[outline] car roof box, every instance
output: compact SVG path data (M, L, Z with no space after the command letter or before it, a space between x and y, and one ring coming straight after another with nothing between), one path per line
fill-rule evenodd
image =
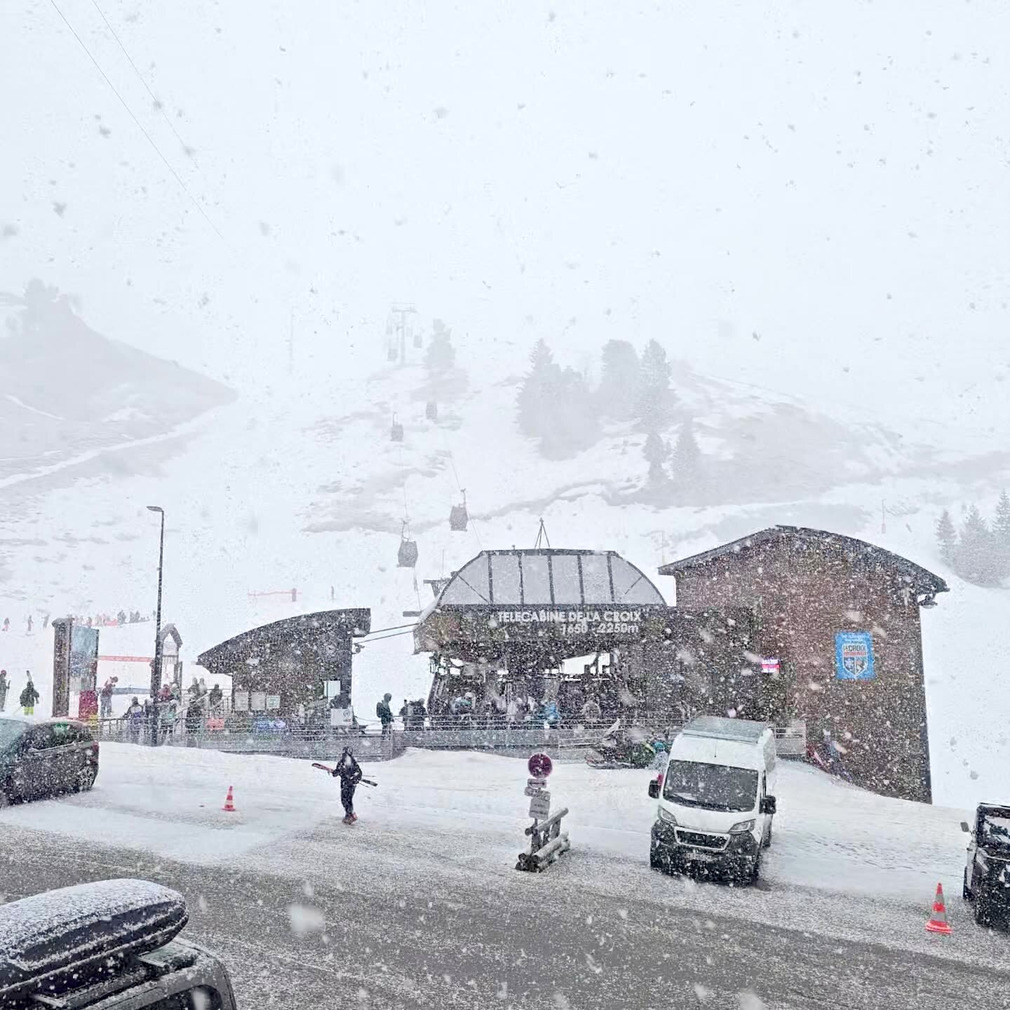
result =
M117 974L130 957L152 951L166 944L182 930L189 918L184 898L175 891L147 881L132 879L115 879L62 888L0 905L0 1007L29 996L53 996L90 980Z
M769 727L768 723L731 718L711 716L699 716L687 723L681 731L683 735L735 741L743 743L757 744Z

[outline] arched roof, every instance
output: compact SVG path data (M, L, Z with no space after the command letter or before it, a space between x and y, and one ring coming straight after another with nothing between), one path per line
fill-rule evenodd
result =
M613 551L542 549L485 550L452 575L429 610L441 607L561 606L666 605L663 596L643 572Z
M368 608L335 610L298 615L248 630L206 651L197 657L196 663L213 672L226 672L232 666L266 658L272 653L303 649L314 650L324 648L331 635L358 637L367 635L370 629L371 613Z

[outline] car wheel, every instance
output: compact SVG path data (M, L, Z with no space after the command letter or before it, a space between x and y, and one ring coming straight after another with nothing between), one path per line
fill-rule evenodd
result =
M80 769L75 783L75 791L80 792L89 791L93 786L97 776L97 770L92 764L87 764Z

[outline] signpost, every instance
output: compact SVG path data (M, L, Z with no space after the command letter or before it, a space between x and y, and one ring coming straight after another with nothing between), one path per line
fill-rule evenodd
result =
M546 753L535 753L528 759L528 769L530 774L524 794L530 798L529 815L534 821L546 819L550 816L550 792L545 789L547 778L553 770L553 764L551 759Z
M538 790L530 794L530 799L529 816L537 820L547 819L550 815L550 792L546 790Z
M528 760L529 777L524 792L530 799L529 814L534 823L524 831L531 839L529 852L519 853L516 870L531 872L541 872L571 848L568 833L561 830L562 818L568 815L568 808L563 808L551 816L551 793L546 789L547 779L553 769L553 762L547 754L535 753Z

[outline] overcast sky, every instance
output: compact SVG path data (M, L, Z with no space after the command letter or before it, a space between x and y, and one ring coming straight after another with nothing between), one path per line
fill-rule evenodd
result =
M868 416L951 415L979 428L1000 422L1007 325L1010 130L1007 126L1009 13L1004 3L665 3L646 9L608 3L504 4L239 3L186 0L163 6L97 0L164 109L157 110L91 0L56 1L139 121L134 122L48 0L6 0L0 10L0 137L0 290L16 291L35 275L81 297L84 315L96 329L250 389L273 380L293 317L300 361L377 363L388 302L412 300L426 317L442 316L498 369L521 366L533 340L543 335L575 363L587 362L606 338L661 339L674 356Z

